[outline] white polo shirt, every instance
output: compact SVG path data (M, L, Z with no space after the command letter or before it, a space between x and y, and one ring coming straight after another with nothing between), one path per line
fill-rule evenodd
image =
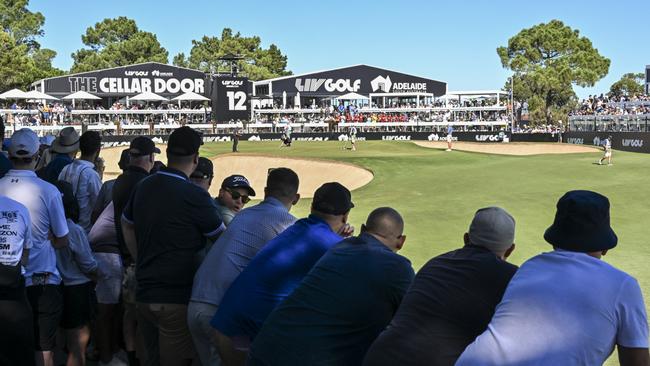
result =
M32 247L31 234L31 221L29 213L26 207L18 202L7 197L0 196L0 263L9 266L16 266L20 261L24 249L29 249Z
M93 163L83 160L74 160L72 163L65 166L59 175L58 179L72 184L73 192L79 205L79 220L78 224L84 229L87 234L91 231L91 214L100 191L102 184L101 180L98 174L94 169L95 167Z
M68 230L61 195L55 186L37 177L33 171L11 169L0 181L0 196L6 196L24 205L30 213L31 225L32 247L29 254L29 262L25 269L26 287L31 285L31 276L35 273L50 273L48 284L59 284L61 280L56 264L55 250L50 243L49 236L50 229L55 237L62 237L68 234Z

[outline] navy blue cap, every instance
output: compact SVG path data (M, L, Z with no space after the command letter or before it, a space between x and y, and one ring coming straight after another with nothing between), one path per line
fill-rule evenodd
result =
M250 196L255 196L256 194L254 190L251 186L248 180L242 175L231 175L223 180L221 187L224 188L244 188L248 190Z

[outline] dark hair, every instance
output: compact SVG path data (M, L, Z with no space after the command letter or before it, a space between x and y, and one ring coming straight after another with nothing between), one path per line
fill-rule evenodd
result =
M182 165L191 163L193 161L196 154L186 155L178 155L171 153L167 152L168 164L178 164Z
M152 168L150 172L150 174L152 174L162 169L162 168L166 168L166 165L160 161L156 160L158 161L155 161Z
M5 136L5 125L3 120L1 116L0 119L0 140L3 140ZM0 145L0 151L2 147Z
M368 231L381 234L387 234L392 231L399 231L403 230L404 224L403 218L401 216L395 209L388 207L379 207L371 212L367 218L365 226Z
M101 138L100 134L96 131L87 131L82 134L79 140L79 143L81 154L87 156L92 154L101 149Z
M285 198L292 198L297 193L299 185L299 179L296 173L292 170L288 168L276 168L274 169L269 169L266 185L266 193L271 196Z
M69 182L57 180L54 184L62 195L62 200L66 218L70 219L77 224L79 220L79 206L76 198L73 192L73 186Z

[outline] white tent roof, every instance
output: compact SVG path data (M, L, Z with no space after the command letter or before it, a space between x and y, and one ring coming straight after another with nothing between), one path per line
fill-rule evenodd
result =
M27 97L25 92L19 89L13 89L8 91L1 94L0 93L0 98L3 99L25 99L29 98Z
M130 98L131 101L167 101L168 99L152 92L144 92Z
M210 99L194 92L189 91L176 97L171 100L190 101L209 101Z
M32 90L25 93L25 97L28 99L43 100L57 100L59 99L49 95L36 90Z
M352 92L338 97L335 99L344 100L368 100L369 98L360 94Z
M62 98L62 99L67 100L100 100L101 98L85 91L78 91L74 93L73 93Z

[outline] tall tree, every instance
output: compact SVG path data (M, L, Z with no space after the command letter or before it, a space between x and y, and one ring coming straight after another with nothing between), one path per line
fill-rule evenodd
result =
M60 75L62 71L52 66L52 61L56 55L55 51L41 47L37 39L45 34L42 29L45 19L41 12L32 12L27 8L29 0L0 0L0 41L2 45L0 49L2 64L0 65L2 78L0 82L0 90L10 87L27 88L29 84L37 79Z
M589 87L608 74L610 60L600 55L589 39L581 36L579 30L574 30L557 20L553 20L548 23L543 23L521 31L516 35L508 40L508 46L496 48L503 67L514 71L514 98L520 101L528 100L532 123L543 123L552 124L575 105L576 97L573 86Z
M82 37L82 41L87 48L82 48L71 55L74 61L71 72L81 72L104 68L123 66L136 63L153 62L168 63L168 51L162 47L153 33L140 30L134 20L124 17L120 17L112 19L105 19L101 22L96 23L94 27L87 28L86 32Z
M261 40L258 36L244 37L238 32L234 34L230 28L224 28L220 38L204 36L199 40L193 40L190 54L187 59L183 53L177 54L174 58L174 65L195 68L203 71L230 72L230 66L228 62L220 61L219 58L228 55L238 55L244 58L236 63L238 68L252 80L259 80L292 74L287 69L287 58L276 45L271 44L268 49L261 48Z
M644 93L644 85L645 77L644 73L625 73L621 79L611 85L609 95L612 96L627 96L640 95Z

